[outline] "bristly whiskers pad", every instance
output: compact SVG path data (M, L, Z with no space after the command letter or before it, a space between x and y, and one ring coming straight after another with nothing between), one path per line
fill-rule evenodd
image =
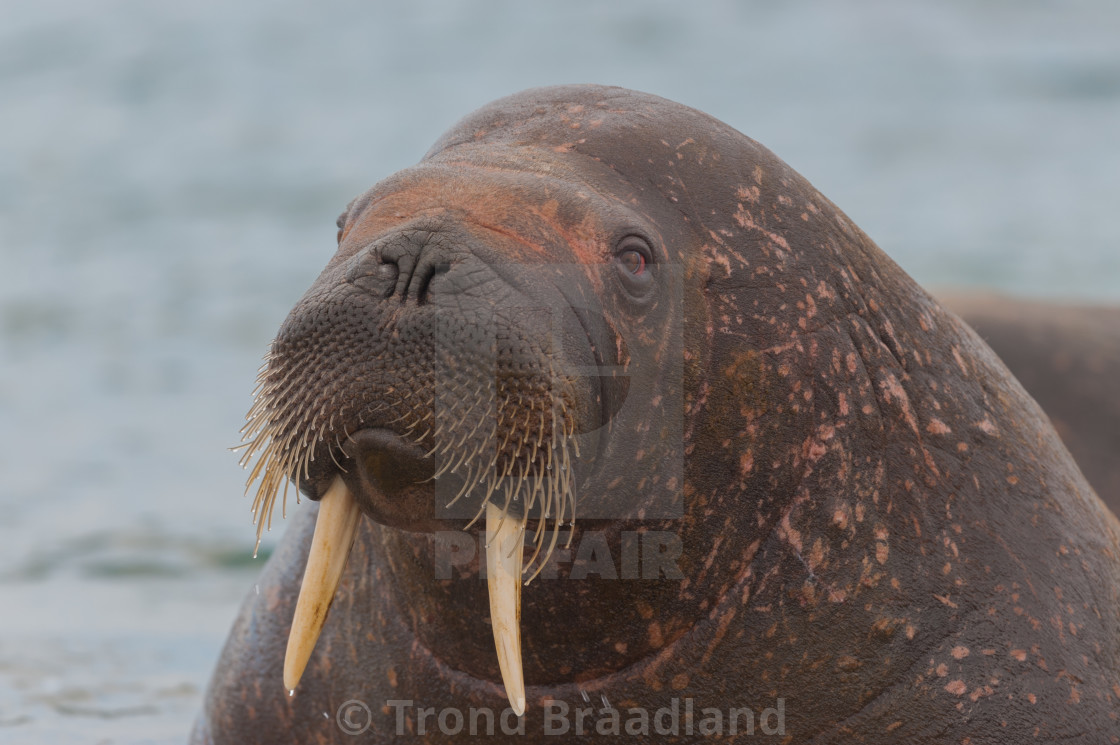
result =
M355 433L368 426L388 427L405 440L423 450L432 465L437 517L459 504L469 503L474 512L465 529L469 529L483 516L488 502L524 519L521 530L531 532L533 551L523 571L526 585L542 571L556 546L562 526L575 524L576 504L574 465L580 454L570 380L546 357L520 364L481 364L470 355L456 355L452 349L436 355L433 366L415 376L410 387L392 386L366 392L368 400L358 409L348 386L294 359L275 341L259 372L252 406L243 429L241 465L250 469L246 493L259 478L252 505L258 548L264 528L269 527L277 500L286 511L287 491L293 484L298 492L312 480L312 466L316 461L343 474L353 467L346 446Z

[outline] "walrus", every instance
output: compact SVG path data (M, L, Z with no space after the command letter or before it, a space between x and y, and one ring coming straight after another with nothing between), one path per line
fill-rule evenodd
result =
M1120 306L1035 300L992 293L938 292L937 297L975 329L1044 410L1086 478L1113 514L1120 514Z
M644 740L694 742L719 737L805 743L1120 743L1120 526L1093 492L1039 407L974 332L919 287L834 205L764 147L708 115L651 95L597 85L532 89L489 104L453 126L416 165L382 181L350 204L339 221L338 250L281 327L268 353L244 434L258 521L267 524L289 483L319 506L299 509L234 624L191 738L196 743L452 741L478 735L511 742L631 736Z

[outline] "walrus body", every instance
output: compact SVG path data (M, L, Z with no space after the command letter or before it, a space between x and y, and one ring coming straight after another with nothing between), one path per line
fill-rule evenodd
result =
M1120 308L1107 306L1082 306L1033 301L996 295L948 294L938 297L980 334L1047 414L1091 486L1114 513L1120 515Z
M1120 527L1087 484L1040 409L975 333L918 287L830 202L762 146L704 114L652 96L601 86L530 90L484 107L453 127L420 162L354 201L340 224L340 250L286 322L270 354L260 426L276 442L313 442L303 431L328 433L284 462L314 500L332 478L347 481L364 516L318 644L293 696L281 685L284 650L316 510L300 509L234 624L192 739L196 743L453 741L477 731L517 742L635 735L646 741L703 741L715 736L802 743L1120 743ZM438 404L447 364L459 375L474 343L500 314L490 359L501 388L541 379L522 394L495 393L499 469L514 413L553 418L580 444L568 470L576 503L567 562L560 542L548 570L524 589L521 602L527 708L516 734L495 657L479 559L442 566L460 525L438 519L457 493L473 515L486 498L471 486L475 470L448 494L417 451L441 453L475 436ZM513 459L506 471L548 483L560 471ZM550 309L544 314L482 312L536 301ZM458 329L422 355L443 322ZM446 406L474 395L468 383Z

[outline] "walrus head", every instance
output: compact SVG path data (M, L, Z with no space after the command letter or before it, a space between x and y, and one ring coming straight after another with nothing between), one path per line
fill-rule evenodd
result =
M284 685L294 689L317 638L361 515L408 532L447 529L449 519L468 529L485 516L491 613L502 676L514 711L524 711L519 624L521 580L528 584L544 567L564 528L573 528L575 516L616 519L680 515L682 457L680 271L684 241L678 222L640 205L635 187L604 163L573 161L563 148L526 155L518 141L499 147L445 141L418 165L377 185L351 203L338 221L338 251L281 327L259 376L255 403L247 417L243 462L260 481L254 504L259 529L269 522L279 493L290 483L322 506L288 648ZM513 547L530 535L525 555Z

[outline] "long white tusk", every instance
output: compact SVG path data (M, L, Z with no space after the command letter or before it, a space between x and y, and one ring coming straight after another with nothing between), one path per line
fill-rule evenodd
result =
M336 477L320 501L320 507L288 641L284 664L283 679L285 689L291 691L297 686L323 627L341 575L352 547L360 515L356 500L340 476Z
M490 502L486 504L487 576L492 626L501 675L512 710L520 717L525 711L526 701L521 652L520 627L520 604L523 554L522 543L525 518L515 518Z

